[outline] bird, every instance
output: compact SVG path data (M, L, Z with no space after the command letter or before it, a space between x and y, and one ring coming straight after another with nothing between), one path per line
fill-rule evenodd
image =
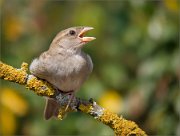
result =
M73 97L74 97L75 93L79 90L82 85L89 76L93 69L93 63L91 57L81 49L85 46L84 45L93 40L97 38L93 37L88 37L84 36L87 32L95 28L91 27L85 26L78 26L76 27L71 27L66 29L59 32L52 41L50 45L48 50L40 54L40 56L32 61L29 68L31 73L38 78L46 80L61 92L69 94ZM51 98L46 98L46 104L44 112L44 118L47 120L51 118L52 117L57 117L58 115L59 104L54 100Z

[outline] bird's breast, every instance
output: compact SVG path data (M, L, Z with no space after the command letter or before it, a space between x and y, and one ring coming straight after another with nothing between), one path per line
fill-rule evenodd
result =
M74 90L78 90L83 83L87 78L90 73L91 73L91 69L89 67L89 59L86 58L88 57L84 57L79 55L75 55L73 56L68 58L63 61L59 62L59 61L55 63L59 65L55 65L58 66L54 68L54 71L56 71L55 75L51 75L50 80L49 82L56 86L59 89L65 92L66 92Z

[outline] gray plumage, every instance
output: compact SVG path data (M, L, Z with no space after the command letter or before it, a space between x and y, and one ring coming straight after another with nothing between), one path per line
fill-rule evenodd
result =
M83 45L90 41L96 39L93 37L83 37L84 33L89 30L94 29L90 27L71 27L57 34L50 46L49 50L44 52L37 58L33 60L30 66L30 70L32 74L42 79L44 79L60 90L64 92L76 92L81 86L87 78L90 73L91 73L93 68L93 64L91 59L89 55L85 54L81 49L82 49ZM45 110L45 119L49 119L52 116L57 116L57 110L58 104L54 101L50 99L48 99L48 101L46 105L47 106Z

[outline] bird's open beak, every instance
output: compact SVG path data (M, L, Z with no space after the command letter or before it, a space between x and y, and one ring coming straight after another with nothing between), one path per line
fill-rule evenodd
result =
M88 31L94 29L93 27L84 27L82 31L80 32L78 36L82 41L83 42L89 42L96 39L95 37L84 37L84 34Z

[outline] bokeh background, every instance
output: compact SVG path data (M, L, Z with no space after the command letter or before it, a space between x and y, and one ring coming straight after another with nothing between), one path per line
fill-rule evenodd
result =
M167 0L147 1L143 0L91 1L68 1L46 0L0 0L1 10L1 61L13 66L19 68L22 62L29 63L42 52L47 50L53 38L61 30L73 26L91 26L96 28L88 34L98 38L84 47L84 51L88 53L92 57L94 64L94 71L78 93L77 96L85 99L94 98L99 104L124 117L135 122L150 135L180 135L180 124L179 120L180 106L180 91L179 87L180 71L179 34L179 4L178 0ZM43 118L43 111L45 103L44 99L27 90L24 86L1 80L0 97L0 134L7 135L90 135L113 135L113 131L108 127L96 121L91 117L82 113L70 113L64 120L60 121L53 119L46 122Z

